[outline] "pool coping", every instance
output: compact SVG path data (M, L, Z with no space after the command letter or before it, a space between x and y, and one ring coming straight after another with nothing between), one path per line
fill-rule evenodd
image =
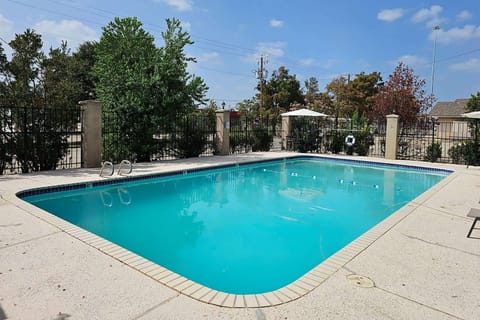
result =
M454 170L433 169L452 172L434 186L423 193L367 231L298 279L286 286L269 293L240 295L221 292L201 285L115 244L20 199L15 195L23 191L9 192L3 195L4 199L14 204L27 212L56 227L64 232L166 286L175 290L180 293L202 302L222 307L239 308L271 307L297 300L315 289L346 264L370 246L375 241L405 218L432 195L449 183L456 175ZM374 161L384 159L375 159L355 160L342 158L308 155L307 157L321 158L355 162L382 164L390 164L385 161ZM236 166L239 162L233 162L221 165L210 165L190 170L190 172ZM290 158L304 158L304 155L280 156L261 161L244 161L241 165ZM89 184L98 181L113 183L122 182L126 180L121 178L107 179L98 178L91 181L65 185ZM183 172L186 170L170 170L157 175L165 176ZM140 175L131 178L137 180L144 178L152 178L152 174ZM427 165L423 166L409 166L393 164L395 166L403 166L411 168L432 168ZM43 188L33 188L38 190Z

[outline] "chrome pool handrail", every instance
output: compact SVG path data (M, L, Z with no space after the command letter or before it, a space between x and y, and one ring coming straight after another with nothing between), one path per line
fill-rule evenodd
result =
M133 169L133 167L132 163L128 160L122 160L119 166L117 173L117 175L127 175L131 173ZM121 172L122 168L125 165L129 165L129 168L127 172Z
M113 175L115 170L114 167L113 163L109 161L104 161L101 168L99 176L104 177L105 175L103 173L107 166L109 166L111 167L111 171L107 176L111 176Z

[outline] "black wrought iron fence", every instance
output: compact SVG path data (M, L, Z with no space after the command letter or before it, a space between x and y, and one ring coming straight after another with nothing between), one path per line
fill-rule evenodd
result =
M422 118L413 124L400 126L398 141L397 158L399 159L451 163L464 163L468 162L468 155L463 154L470 145L475 145L475 123L461 120L457 121L449 120L439 120L431 118Z
M80 122L82 112L80 108L70 108L28 107L9 107L1 106L0 111L0 174L24 173L45 170L50 170L70 168L78 168L82 166L81 144L82 140L82 128Z
M386 121L381 122L373 123L370 128L371 136L372 140L370 141L372 142L369 146L368 156L382 158L386 157L385 156L386 134Z
M336 154L355 154L363 156L372 156L381 157L384 155L385 135L385 127L384 123L369 125L364 122L355 122L349 119L343 119L335 121L335 119L321 118L295 117L291 121L291 129L290 134L287 138L287 150L302 152L331 153Z
M102 159L117 162L126 159L133 161L153 161L213 155L216 151L216 128L214 115L202 114L177 115L170 117L133 119L126 121L121 114L110 112L103 112L102 121L103 152Z
M276 150L281 148L281 130L278 130L275 123L268 118L231 117L230 122L230 153L245 153L253 151L270 151L273 146Z

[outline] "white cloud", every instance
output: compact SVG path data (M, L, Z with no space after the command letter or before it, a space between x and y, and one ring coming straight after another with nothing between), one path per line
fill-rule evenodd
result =
M418 11L411 19L414 23L426 22L425 23L427 27L432 27L434 26L442 24L441 23L446 21L447 20L439 16L443 9L441 6L435 5L433 5L429 8L425 8Z
M337 61L338 60L333 59L329 59L323 62L317 60L312 58L307 58L299 60L299 64L304 67L320 67L326 69L328 69L334 66Z
M467 10L463 10L459 14L458 13L456 17L458 21L463 21L468 20L472 18L472 14Z
M437 41L440 43L446 44L457 41L464 41L471 40L476 38L480 38L480 26L467 25L462 28L455 27L445 31L441 29L437 31L438 33ZM435 31L432 30L429 36L430 40L434 40L435 36Z
M265 55L268 59L272 60L284 56L284 49L287 45L287 43L282 41L278 41L276 42L261 42L257 44L254 55L250 55L250 56L246 59L250 61L254 60L254 61L258 59L261 55Z
M284 54L284 49L287 45L287 43L282 41L279 41L275 42L262 42L257 44L256 51L261 54L265 54L272 58L278 58L283 56Z
M205 53L196 58L198 62L209 62L217 60L220 56L218 52L211 52L209 53Z
M37 33L41 34L46 43L48 43L50 38L52 38L59 43L63 40L67 41L69 47L76 48L80 44L86 41L90 41L98 39L98 37L95 31L81 22L76 20L62 20L59 22L48 20L43 20L34 25L34 29Z
M422 67L426 67L430 66L429 61L428 61L424 58L418 56L412 55L408 55L408 54L400 57L393 63L396 65L400 62L402 62L412 68L417 69Z
M377 14L377 18L380 20L388 22L392 22L400 18L404 15L405 11L404 9L400 8L396 8L394 9L386 9L382 10Z
M155 2L159 2L175 8L176 10L181 11L187 11L192 10L193 6L193 5L192 1L188 0L154 0Z
M450 70L455 71L475 72L476 73L480 72L480 59L474 58L471 59L464 62L452 64L449 67Z
M282 27L284 25L284 21L275 19L271 19L273 20L270 20L270 26L273 27Z

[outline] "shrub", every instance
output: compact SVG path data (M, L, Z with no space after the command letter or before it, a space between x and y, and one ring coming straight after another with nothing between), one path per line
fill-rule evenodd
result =
M438 143L431 143L427 148L425 158L426 161L435 162L439 159L437 158L441 158L442 150L441 145Z
M360 156L364 156L368 155L370 145L373 145L373 138L369 131L368 130L364 130L360 132L358 132L354 135L356 140L354 146L354 152L355 152Z
M293 133L293 150L304 153L306 152L317 151L318 147L318 130L311 127L306 127L302 128L296 128Z
M345 134L342 133L338 131L331 131L330 134L329 139L330 143L328 145L328 151L333 152L331 153L337 154L343 150L344 146Z
M252 151L269 151L270 149L273 137L269 132L268 128L263 126L257 126L252 129Z
M180 121L179 126L179 132L176 137L177 143L177 157L184 158L197 157L210 147L208 141L208 137L210 133L204 125L204 119L198 116L190 115L191 116L186 116Z
M467 142L454 146L449 149L448 153L454 163L459 164L476 165L480 165L480 148L479 144L472 141L467 141Z

